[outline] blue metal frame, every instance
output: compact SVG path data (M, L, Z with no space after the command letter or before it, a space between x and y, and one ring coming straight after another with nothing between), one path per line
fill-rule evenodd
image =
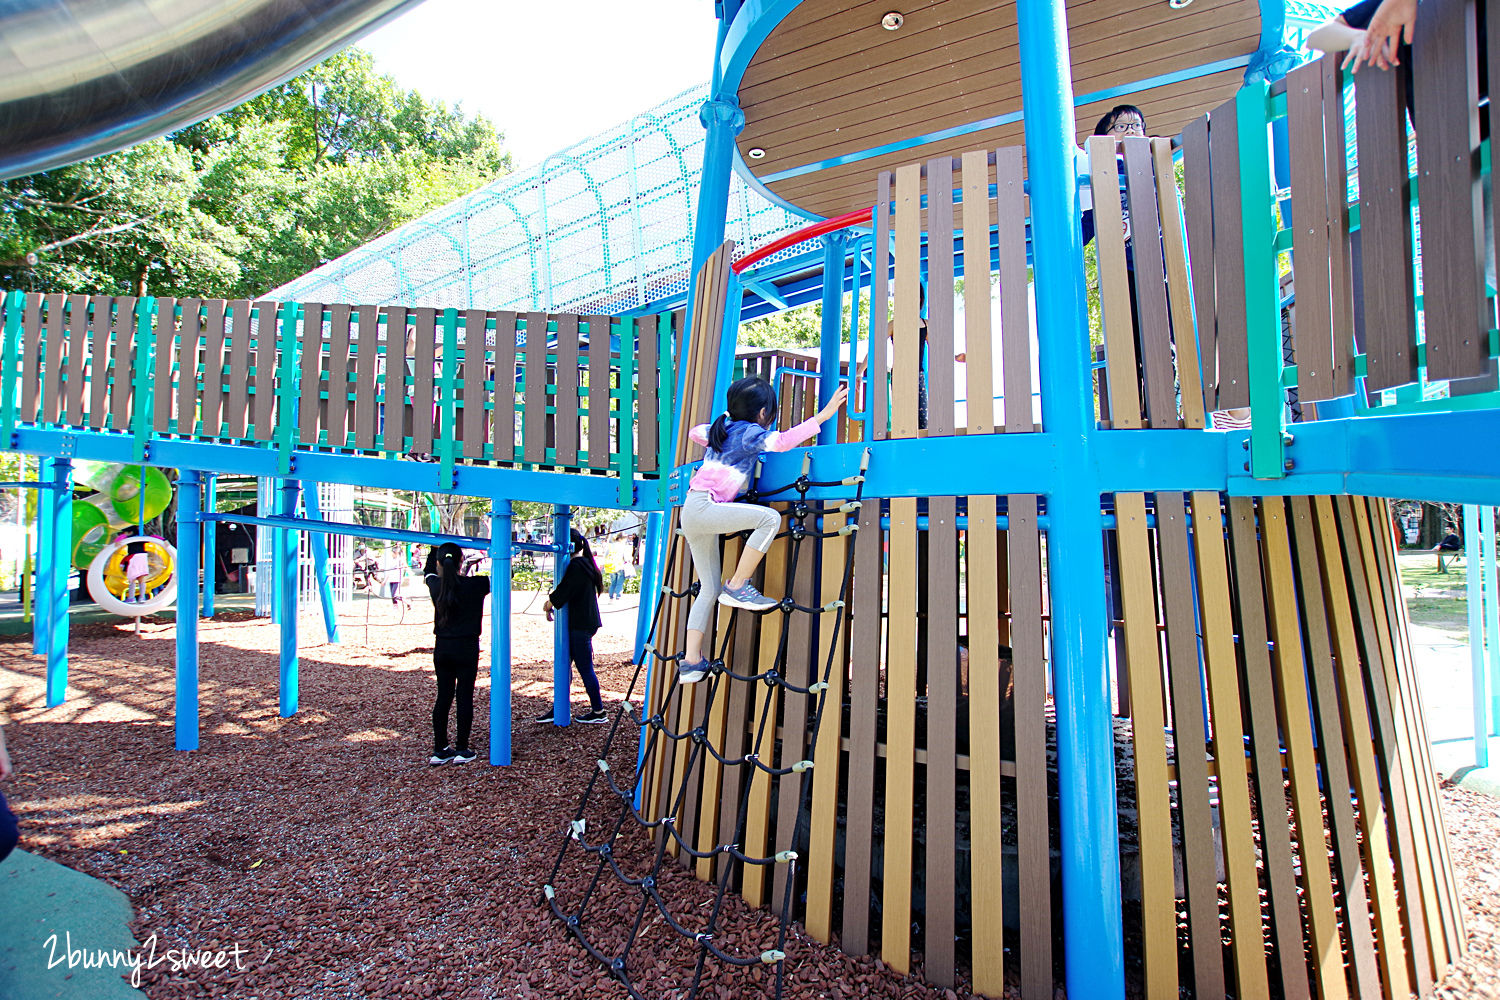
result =
M1467 612L1468 633L1471 663L1472 715L1475 768L1489 767L1488 722L1489 694L1484 659L1485 640L1484 625L1484 607L1486 595L1482 583L1484 549L1493 547L1493 538L1482 539L1478 506L1465 504L1463 508L1463 524L1466 562Z
M314 571L318 585L320 603L328 643L340 642L334 593L329 574L329 558L327 545L323 533L310 533L308 541L314 563ZM317 482L309 482L304 495L304 504L308 520L322 520ZM205 588L211 590L211 585Z
M553 725L567 727L571 722L570 682L571 677L568 612L566 606L554 607ZM570 533L570 508L563 504L554 505L553 528L554 544L557 548L554 557L554 590L561 582L571 556Z
M198 558L201 528L201 478L196 470L184 469L178 479L177 499L178 613L176 617L176 663L174 713L175 747L179 750L196 750L199 746L199 660L197 616L193 613L192 587L199 574Z
M203 534L202 541L204 581L200 615L204 618L212 618L215 612L216 573L217 567L216 532L208 531ZM209 511L216 511L217 507L216 477L212 475L204 476L205 496L203 507ZM179 598L178 608L183 606Z
M48 577L47 599L50 606L47 619L46 662L46 697L48 707L63 704L67 688L70 598L69 589L72 542L71 517L72 487L72 462L66 458L58 458L49 463L53 490L38 495L39 504L51 507L51 534L42 541L41 550L54 567Z
M491 536L488 550L491 562L490 706L489 735L490 764L498 766L509 765L512 760L511 718L512 714L511 671L512 647L511 622L511 596L513 507L509 500L497 499L491 503Z
M279 694L279 715L286 719L297 712L299 697L299 675L297 622L298 616L298 532L290 527L277 529L273 534L273 546L276 554L275 565L276 584L279 594L280 617L279 624L280 647ZM280 489L280 509L283 517L296 518L300 483L290 479L282 481Z

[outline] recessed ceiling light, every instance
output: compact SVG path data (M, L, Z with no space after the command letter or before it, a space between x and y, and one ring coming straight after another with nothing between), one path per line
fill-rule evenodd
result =
M766 157L766 150L759 147L753 147L746 152L751 159L760 159Z
M1188 7L1192 2L1192 0L1169 0L1169 7L1173 9L1180 9Z
M902 14L898 12L893 11L885 14L881 21L882 27L889 31L895 31L902 27L904 23L904 18Z

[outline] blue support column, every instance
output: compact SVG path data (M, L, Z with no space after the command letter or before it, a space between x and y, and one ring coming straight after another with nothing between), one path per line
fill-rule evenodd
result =
M203 563L204 576L201 615L205 618L211 618L215 612L216 577L217 573L216 529L211 526L202 535ZM205 489L204 508L210 512L216 512L216 475L204 475ZM183 606L179 598L179 607Z
M571 725L570 687L571 673L569 649L568 616L566 607L554 608L554 690L553 723L558 726ZM561 582L571 555L570 528L570 506L560 504L554 506L553 529L554 545L557 550L554 560L554 587Z
M1486 629L1491 701L1490 735L1500 735L1500 594L1497 590L1497 566L1495 546L1495 507L1485 506L1481 508L1481 533L1483 537L1483 581L1486 610Z
M1032 215L1037 314L1045 433L1056 442L1059 467L1068 471L1046 497L1050 524L1047 546L1052 615L1052 661L1057 723L1065 978L1068 995L1096 1000L1123 1000L1123 940L1111 705L1105 635L1105 581L1100 527L1099 488L1089 450L1094 423L1079 201L1073 166L1075 118L1064 1L1017 4L1024 116Z
M196 750L199 746L199 673L198 618L194 613L193 588L189 581L196 581L199 573L201 482L199 474L192 470L183 470L178 481L177 514L177 545L179 588L176 620L175 743L177 750Z
M645 718L645 692L650 691L654 661L646 651L647 638L661 595L661 588L664 577L666 547L662 545L665 516L664 512L655 511L648 514L646 535L644 542L645 561L642 566L635 645L635 662L646 664L644 682L642 689L642 711L638 713L638 718ZM647 728L644 722L640 727L636 775L640 775L645 755ZM635 785L634 807L640 809L641 784L638 779Z
M318 583L320 601L328 643L340 643L334 594L329 572L329 558L326 536L321 533L309 533L309 546L313 558L315 575ZM318 493L318 484L309 482L304 497L307 518L322 520Z
M818 398L820 408L827 405L839 386L840 350L842 337L843 271L848 240L846 232L840 231L822 236L824 252L821 330ZM820 427L816 441L820 445L837 443L838 422L830 419ZM856 285L855 293L857 302L858 290Z
M512 709L511 686L511 595L513 510L510 500L492 500L490 520L491 608L490 675L491 679L489 752L491 765L509 765L511 761L511 731Z
M1488 741L1489 728L1488 720L1489 696L1485 659L1483 561L1481 553L1482 545L1479 511L1477 506L1465 504L1463 508L1469 642L1471 659L1472 685L1472 711L1475 763L1477 768L1487 768L1489 764Z
M72 464L68 458L53 459L51 466L52 489L38 498L52 508L52 532L45 556L52 566L49 582L48 600L50 607L47 625L46 662L46 700L49 707L62 704L66 696L68 669L71 545Z
M284 718L293 716L298 709L299 689L298 637L297 633L299 558L298 550L299 532L289 529L277 529L274 534L276 550L276 583L280 616L280 715ZM280 514L296 517L299 487L297 480L282 480L280 492Z
M32 654L41 655L45 653L49 634L51 581L53 568L50 557L54 532L54 509L50 501L48 488L44 486L38 490L36 502L37 517L36 521L37 549L33 589ZM51 483L53 459L43 456L39 458L37 476L39 482Z
M734 151L734 139L745 126L745 117L733 95L717 95L709 98L700 109L699 118L707 132L697 212L694 222L694 241L690 276L694 276L724 240ZM688 316L692 316L694 290L691 280L689 285Z

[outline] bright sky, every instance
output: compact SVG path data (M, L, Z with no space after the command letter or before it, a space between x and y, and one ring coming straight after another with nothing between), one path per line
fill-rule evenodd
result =
M611 0L551 0L542 4L512 0L426 0L420 6L357 43L374 54L378 69L427 97L461 103L467 111L483 113L502 131L516 166L522 168L709 78L717 27L712 0L652 0L640 5Z

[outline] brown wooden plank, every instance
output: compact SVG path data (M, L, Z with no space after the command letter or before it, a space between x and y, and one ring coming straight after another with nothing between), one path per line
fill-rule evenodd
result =
M859 511L859 541L856 546L850 629L850 658L848 791L845 806L845 842L842 929L840 943L844 951L861 956L869 951L869 932L872 837L874 814L876 725L881 672L884 565L884 537L881 527L881 501L867 499Z
M658 414L662 392L670 399L672 388L659 386L660 373L658 316L654 315L641 316L634 321L638 361L636 373L637 389L634 429L636 436L636 459L638 469L643 472L658 472L659 433ZM621 420L620 433L624 435L631 432L628 415Z
M745 822L745 853L753 857L769 856L771 777L759 768L753 768ZM752 748L768 766L781 766L774 753L775 722L782 699L780 685L756 685L755 703L751 718L752 732L757 734ZM787 615L766 615L759 620L760 627L757 674L777 669L777 656ZM789 545L779 540L765 555L761 593L776 600L784 595ZM741 895L750 906L780 905L780 898L767 899L767 867L763 865L744 865ZM762 725L763 718L770 720Z
M412 309L410 322L414 333L414 344L412 355L413 384L411 390L411 451L421 454L431 454L434 448L434 433L436 418L435 374L437 361L436 340L436 310L432 308Z
M278 304L270 301L258 301L255 306L255 319L254 350L251 363L256 370L251 385L256 389L251 405L254 438L258 440L270 440L273 432L272 418L275 404L276 354L278 314Z
M1355 352L1352 262L1352 251L1349 230L1347 168L1345 155L1325 155L1325 201L1329 222L1329 270L1331 282L1333 346L1332 380L1334 397L1351 393ZM1346 130L1342 89L1343 77L1338 54L1331 54L1320 61L1323 78L1325 150L1345 150Z
M1166 279L1159 235L1161 225L1153 160L1149 140L1140 136L1129 136L1122 140L1126 170L1127 193L1130 201L1137 321L1146 387L1146 408L1151 427L1180 427L1176 402L1176 382L1173 371L1170 321L1166 296Z
M198 357L203 335L201 313L202 299L184 299L179 302L182 312L178 335L178 363L176 411L176 433L192 437L196 429L199 391Z
M233 438L245 438L249 403L250 368L251 364L250 342L252 334L251 305L250 300L234 300L229 304L227 317L229 326L228 375L228 390L224 421L224 435Z
M1145 995L1153 1000L1169 999L1179 996L1174 866L1165 736L1164 694L1152 556L1144 497L1141 493L1117 493L1115 499L1119 544L1119 567L1127 669L1130 680L1132 729L1134 734L1136 807L1138 818Z
M963 154L962 162L962 217L965 270L964 301L967 430L971 434L987 434L995 431L993 329L991 323L991 300L989 242L991 210L988 189L991 173L987 156L983 150Z
M405 434L405 412L407 364L406 329L408 322L408 311L401 307L385 307L384 363L381 369L382 375L380 450L389 453L402 454L406 453Z
M892 377L891 438L915 438L925 415L919 413L919 377L921 369L921 350L919 297L921 293L920 254L921 164L911 164L897 170L895 177L895 299L892 331L893 351Z
M622 439L629 433L630 415L622 415L618 426L612 412L615 408L611 393L613 378L611 358L611 317L594 315L586 317L589 327L589 412L587 446L590 468L605 471L609 470L611 458L611 429L617 425L620 429L619 434ZM632 320L622 320L619 327L621 352L633 351L630 341Z
M972 968L974 993L1000 998L1005 987L1003 873L1005 852L1002 833L1001 774L1001 706L1004 681L999 670L999 627L1001 612L996 569L1000 557L994 496L972 496L968 498L968 526L965 537L967 599L970 759L969 775L971 886Z
M928 412L926 416L929 435L952 435L954 428L954 283L952 246L954 235L953 182L953 161L949 156L928 161L926 175L928 239L930 246L946 248L946 252L930 254L928 265L928 281L931 291L928 304L927 345ZM933 978L934 982L946 983L944 979Z
M1045 1000L1053 996L1052 963L1051 877L1045 727L1046 673L1042 617L1043 586L1036 495L1010 495L1008 499L1010 593L1012 610L1018 847L1019 898L1027 902L1021 913L1021 981L1023 998Z
M680 535L680 506L668 510L668 530L672 542L664 575L663 609L655 636L655 651L670 657L681 649L678 639L686 612L685 600L668 597L665 592L683 593L691 579L687 564L689 558L685 540ZM665 816L666 785L670 778L671 743L654 725L647 735L652 749L644 763L645 773L642 796L644 814L654 821ZM676 679L675 661L658 659L654 666L644 715L646 719L669 718L670 698Z
M46 372L50 366L44 366L44 351L42 309L45 296L34 293L27 293L23 312L21 406L19 421L25 424L39 420L38 406Z
M559 465L574 466L578 464L580 433L579 317L575 314L561 314L556 317L557 331L555 393L553 400L555 411L556 443L556 460Z
M1211 176L1213 191L1222 193L1212 201L1217 331L1215 340L1217 351L1217 409L1224 409L1249 406L1247 355L1246 299L1244 286L1242 205L1238 197L1240 170L1235 104L1232 99L1210 113Z
M1248 708L1258 817L1279 817L1288 815L1280 747L1276 699L1268 647L1267 607L1259 547L1255 500L1235 497L1228 502L1240 631L1244 659L1243 686ZM1280 966L1280 989L1289 1000L1309 1000L1312 994L1304 956L1305 947L1288 823L1264 821L1260 825L1262 854L1271 913L1275 952Z
M732 767L726 768L712 755L700 750L701 797L695 830L695 849L701 853L711 852L718 844L718 824L727 769L730 775L739 769ZM712 706L705 709L705 733L710 745L724 753L728 717L729 697L733 688L745 686L726 677L710 677L705 687L712 685ZM716 645L706 651L710 659L734 660L735 646L742 644L737 635L730 639L729 626L734 609L719 604L715 609L718 624ZM738 537L725 537L722 565L735 566L743 550L744 540ZM694 866L698 878L707 881L716 876L715 858L700 858ZM732 819L722 834L722 841L732 843L735 839L735 825Z
M890 247L893 174L884 171L877 178L877 196L874 211L875 237L872 246L872 290L871 329L868 354L869 391L867 405L872 415L873 438L883 439L889 436L889 403L888 382L889 360L885 357L890 336L889 305L891 294L890 279L891 257Z
M1404 94L1405 65L1386 72L1368 72L1356 74L1356 114L1359 178L1363 307L1363 349L1367 359L1367 388L1373 390L1411 383L1417 377L1412 259L1413 249L1409 216L1410 187L1407 170Z
M1030 320L1027 279L1025 221L1027 217L1023 173L1022 150L1019 146L996 149L998 232L998 256L1001 301L1002 381L1004 396L1004 427L1007 432L1031 432L1036 426L1032 396L1032 362L1030 350Z
M547 318L545 313L529 311L526 315L526 342L522 366L524 381L523 450L524 460L529 463L540 464L545 463L546 433L545 415L547 378L546 352L548 339L546 328Z
M1189 428L1205 427L1200 363L1194 325L1192 287L1189 276L1181 202L1175 179L1171 139L1153 137L1150 141L1155 170L1156 192L1160 210L1164 257L1172 332L1173 351L1180 390L1182 425Z
M910 970L911 951L910 932L914 815L916 660L916 590L913 586L891 585L889 599L886 699L886 760L881 959L903 976ZM889 570L892 581L916 580L918 527L916 499L898 498L890 500ZM898 377L892 436L914 436L916 420L915 379L904 390ZM912 343L906 353L915 353L915 257L904 257L898 244L898 264L910 270L907 315ZM902 368L902 291L898 288L897 373ZM914 173L904 182L898 173L898 190L915 186Z
M1089 140L1093 208L1103 330L1109 407L1104 416L1116 428L1140 428L1143 423L1130 285L1131 275L1126 265L1123 214L1117 164L1117 143L1112 136L1096 136Z
M84 424L83 404L88 358L88 317L89 295L74 294L67 296L67 309L64 320L64 327L67 345L67 352L63 370L63 393L64 397L62 415L63 421L78 427Z
M302 444L315 448L319 444L322 427L322 391L324 387L325 365L322 325L323 304L314 302L302 303L302 331L298 346L299 364L298 439Z
M328 398L324 410L323 424L327 434L327 443L332 447L343 448L348 446L349 433L353 420L353 408L351 404L351 379L353 364L350 353L352 307L345 304L329 304L328 372L327 387Z
M1483 219L1479 165L1480 128L1478 102L1477 57L1473 7L1468 3L1453 0L1426 5L1416 24L1412 58L1406 67L1416 88L1413 120L1422 123L1417 147L1421 222L1424 235L1421 258L1427 377L1429 381L1479 376L1491 371L1488 331L1493 313L1487 311L1484 275Z
M1182 132L1184 175L1184 220L1187 230L1204 405L1207 410L1216 409L1218 392L1216 263L1215 265L1209 130L1206 116L1190 123Z
M110 371L112 382L110 393L110 427L115 430L122 430L128 427L133 410L133 370L136 334L136 311L137 301L136 297L120 297L115 300L114 333ZM28 295L25 321L29 332L35 298ZM34 378L28 377L23 387L34 395ZM26 419L30 419L35 413L31 410L23 410ZM35 365L34 356L28 353L28 364Z
M809 687L815 677L812 660L817 653L813 641L812 616L802 613L788 615L788 639L783 670L788 682L799 687ZM789 767L809 758L807 735L810 712L810 697L789 691L785 696L782 712L780 767ZM782 775L778 782L778 803L775 834L775 850L780 852L794 849L800 808L809 774ZM809 538L790 542L792 553L788 570L791 594L798 605L808 607L816 605L816 542ZM779 907L782 903L789 873L787 864L778 864L774 870L772 904ZM823 623L832 624L831 616L821 616Z
M484 458L487 423L487 397L486 384L489 377L490 352L487 346L488 334L486 328L489 313L479 309L468 309L464 316L461 423L463 434L463 455L468 458Z
M1365 871L1361 862L1359 835L1351 805L1352 786L1347 759L1341 706L1335 682L1328 612L1321 587L1312 584L1326 574L1317 554L1312 501L1308 497L1293 497L1290 512L1295 557L1301 580L1309 676L1314 701L1316 734L1324 786L1324 797L1335 856L1343 917L1342 926L1349 945L1354 992L1361 997L1381 997L1382 987L1376 960Z
M815 668L821 671L819 679L829 685L816 702L817 731L812 757L814 762L810 813L805 925L810 936L827 945L832 937L832 908L836 863L837 814L842 756L842 709L846 687L845 640L847 633L847 611L840 609L832 615L822 615ZM847 598L843 592L847 567L846 536L834 536L823 541L818 601L821 607ZM840 531L848 521L845 515L835 513L824 517L823 531Z
M67 336L64 325L64 309L65 297L60 294L48 294L44 300L44 318L42 322L44 342L44 389L42 399L42 423L58 423L62 410L62 398L64 389L62 371L67 344Z
M109 371L112 301L109 296L95 296L90 320L89 353L89 390L88 425L96 430L104 428L108 413L106 403L110 375Z
M203 369L201 403L201 433L207 437L219 437L222 433L222 422L225 396L224 389L225 341L225 301L221 299L211 299L204 302L205 314L203 332Z
M1185 877L1195 996L1223 997L1225 990L1214 842L1214 817L1211 811L1207 761L1203 748L1207 747L1206 716L1199 660L1196 616L1190 587L1166 585L1161 589L1164 609L1183 848L1186 860ZM1158 492L1155 499L1163 581L1184 581L1192 578L1186 509L1182 493Z
M945 988L953 985L955 973L956 795L958 709L958 545L956 501L953 497L932 497L928 502L929 513L927 579L928 605L927 662L928 696L926 752L925 932L924 969L927 980ZM935 433L944 433L937 424L943 409L935 390L931 426ZM945 357L936 341L931 342L934 357L941 364ZM946 242L938 229L937 246L951 246L951 235ZM946 408L950 421L953 410L951 398Z
M1334 396L1331 262L1326 179L1324 100L1323 90L1325 70L1321 60L1294 69L1287 79L1288 127L1290 157L1292 217L1294 221L1293 250L1297 316L1295 344L1299 397L1304 400L1324 400ZM1345 155L1342 141L1334 151L1336 158Z
M518 314L512 311L500 311L495 314L496 333L493 362L494 388L491 430L492 460L498 462L521 461L521 447L517 439L516 387L517 377L517 324Z
M380 332L378 307L362 304L355 311L356 323L352 336L355 351L354 368L353 448L365 450L375 450L379 414L377 378L379 339Z
M181 339L174 316L177 300L158 298L157 303L157 336L153 386L154 406L153 429L159 433L170 432L175 392L174 371Z

